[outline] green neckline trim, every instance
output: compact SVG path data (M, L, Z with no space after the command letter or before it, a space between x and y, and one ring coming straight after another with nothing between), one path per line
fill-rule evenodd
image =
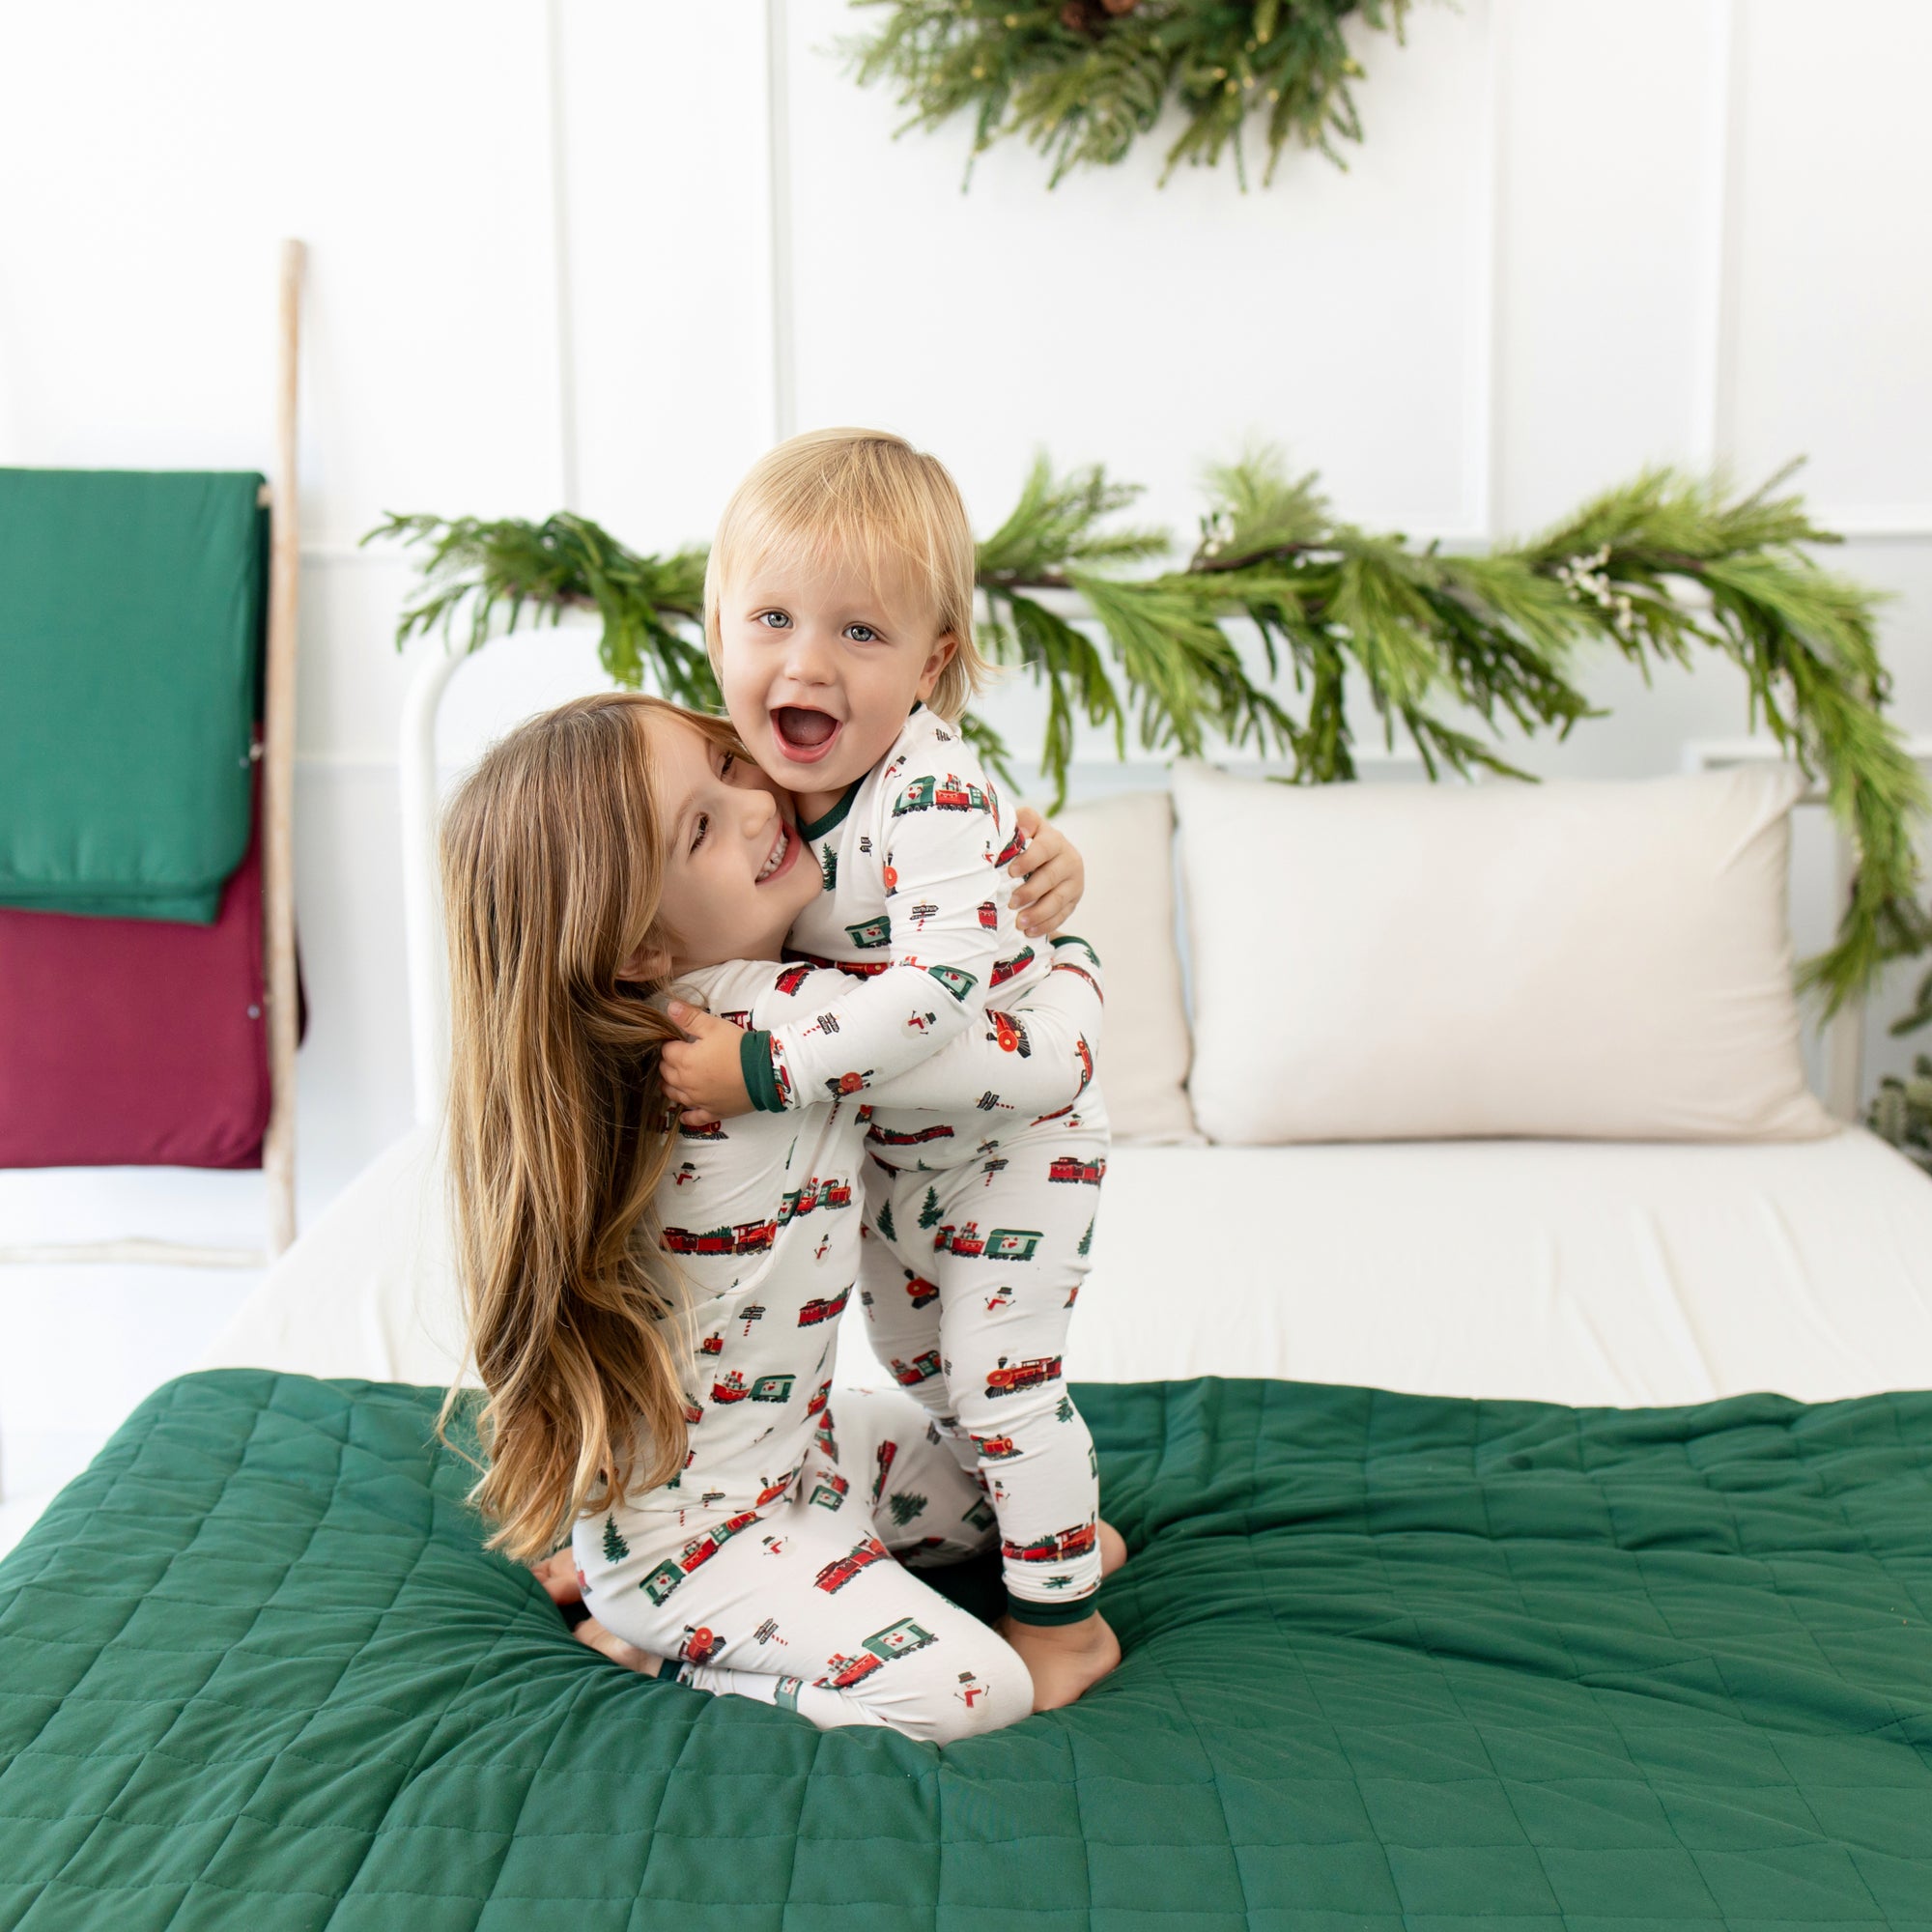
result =
M864 780L863 775L851 782L836 805L817 820L800 824L797 829L800 835L809 841L815 839L838 827L847 816Z

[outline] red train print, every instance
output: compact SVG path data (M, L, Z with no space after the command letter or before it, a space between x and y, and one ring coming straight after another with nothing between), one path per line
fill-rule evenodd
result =
M1002 1541L1002 1555L1007 1560L1024 1562L1058 1562L1085 1555L1093 1550L1096 1543L1096 1527L1092 1523L1086 1523L1022 1544L1008 1540Z
M672 1253L698 1256L732 1256L767 1252L775 1243L779 1223L769 1220L746 1223L705 1231L668 1227L663 1232L664 1245Z
M922 1145L955 1136L953 1128L940 1123L921 1129L904 1131L888 1129L874 1125L868 1128L867 1139L869 1144L898 1147Z
M860 1655L852 1660L837 1654L828 1662L826 1673L813 1681L818 1688L849 1689L895 1658L913 1653L937 1641L936 1637L909 1616L866 1638Z
M1063 1356L1057 1355L1030 1359L1015 1365L1002 1365L988 1372L984 1394L989 1399L1011 1394L1046 1384L1062 1378Z
M815 1298L805 1303L799 1311L797 1325L801 1327L816 1325L838 1318L848 1304L851 1291L849 1286L831 1299Z
M726 1520L708 1532L688 1542L677 1558L668 1558L645 1577L641 1586L654 1604L661 1605L687 1577L715 1555L724 1542L760 1520L754 1512L744 1512Z
M706 1627L699 1626L695 1628L687 1627L688 1634L679 1646L678 1655L680 1660L696 1664L707 1662L724 1648L725 1639Z
M1032 947L1025 947L1019 953L1009 959L994 963L988 978L988 990L994 989L1015 978L1034 962L1036 955Z
M794 1373L762 1374L748 1385L740 1372L734 1370L722 1380L714 1381L712 1395L713 1404L731 1405L746 1400L761 1404L781 1404L788 1401L797 1378Z
M963 1258L983 1257L987 1260L1024 1262L1034 1259L1043 1236L1041 1232L997 1228L980 1237L976 1220L955 1226L946 1223L935 1231L933 1244L935 1252L949 1252Z
M848 1554L824 1565L814 1579L815 1587L828 1594L836 1594L867 1568L889 1557L888 1549L877 1538L868 1536L856 1545Z
M1011 1015L989 1009L984 1015L993 1028L989 1037L1004 1052L1016 1052L1022 1059L1031 1057L1031 1043L1023 1025Z
M909 1365L895 1358L888 1365L896 1381L902 1386L913 1387L943 1373L938 1350L927 1350L916 1356Z
M1079 1183L1099 1185L1104 1179L1107 1164L1105 1160L1084 1161L1072 1156L1061 1156L1051 1160L1046 1178L1052 1182Z

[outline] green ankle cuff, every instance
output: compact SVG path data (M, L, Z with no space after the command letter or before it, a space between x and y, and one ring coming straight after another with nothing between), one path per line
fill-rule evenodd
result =
M1094 1614L1097 1608L1097 1589L1078 1599L1038 1602L1021 1599L1009 1592L1007 1600L1008 1611L1015 1622L1042 1627L1065 1626L1083 1621Z

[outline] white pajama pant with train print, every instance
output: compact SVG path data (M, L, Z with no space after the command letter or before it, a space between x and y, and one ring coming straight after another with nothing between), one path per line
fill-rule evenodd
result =
M575 1526L573 1551L590 1612L620 1637L659 1656L689 1686L791 1708L821 1728L877 1724L941 1744L1004 1726L1031 1713L1033 1690L1024 1663L1000 1636L901 1566L952 1563L990 1548L997 1534L993 1514L978 1484L935 1432L924 1409L895 1391L837 1391L791 1492L778 1503L741 1513L620 1510L584 1518Z
M964 1468L980 1476L997 1514L1009 1611L1019 1621L1040 1624L1071 1622L1091 1613L1099 1579L1097 1470L1091 1436L1067 1391L1064 1371L1065 1339L1088 1259L1109 1143L1103 1112L1094 1094L1079 1110L986 1144L974 1164L938 1171L886 1165L875 1153L866 1164L867 1228L860 1281L874 1350L893 1376L931 1415Z

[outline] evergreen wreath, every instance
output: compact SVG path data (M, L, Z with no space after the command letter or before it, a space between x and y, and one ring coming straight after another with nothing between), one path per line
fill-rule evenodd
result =
M1390 747L1400 725L1433 778L1487 772L1525 778L1498 749L1505 729L1562 736L1594 712L1573 677L1581 646L1605 643L1646 670L1716 649L1745 671L1753 715L1824 788L1860 855L1855 884L1833 946L1802 970L1830 1011L1870 984L1886 961L1932 947L1932 918L1918 905L1914 826L1929 806L1925 782L1885 712L1889 686L1875 641L1876 593L1819 568L1803 547L1841 540L1811 524L1798 497L1774 495L1788 470L1747 496L1661 468L1601 495L1540 537L1459 555L1336 520L1310 474L1294 478L1265 452L1208 472L1208 506L1195 549L1179 567L1151 569L1172 548L1166 532L1117 526L1138 488L1110 481L1097 464L1059 475L1038 458L1010 517L978 548L985 655L1044 686L1048 705L1040 769L1064 802L1077 719L1109 730L1123 756L1130 729L1142 747L1202 756L1216 741L1290 763L1295 783L1354 778L1351 691L1364 690ZM667 696L700 709L722 708L700 629L705 551L636 554L585 518L562 512L542 522L392 515L366 535L423 547L424 590L399 615L397 645L468 615L466 649L526 620L557 622L566 608L595 609L603 615L602 663L617 684L637 688L649 672ZM968 715L961 726L990 767L1014 785L1008 748L985 721ZM1899 1030L1932 1021L1932 977ZM1250 665L1229 626L1244 619L1256 640Z
M873 34L845 47L860 84L889 81L911 115L904 128L932 128L961 112L974 119L973 156L1006 135L1019 135L1049 157L1051 185L1075 166L1117 164L1174 100L1187 121L1167 154L1162 183L1181 161L1213 166L1231 150L1241 185L1247 185L1242 131L1251 116L1263 121L1267 152L1264 185L1292 141L1347 165L1335 143L1363 138L1350 84L1364 72L1346 43L1342 23L1351 14L1401 39L1410 0L1052 0L1042 5L1016 5L1014 0L854 0L855 6L891 10Z

